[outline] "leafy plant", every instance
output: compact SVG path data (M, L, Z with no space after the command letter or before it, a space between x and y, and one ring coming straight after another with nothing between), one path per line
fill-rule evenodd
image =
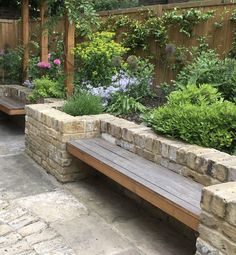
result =
M34 88L32 92L33 93L29 95L28 98L31 102L36 102L44 98L64 98L65 96L65 91L64 84L57 81L50 80L49 77L45 76L44 77L34 80L33 79Z
M181 91L172 92L168 98L168 103L164 106L154 110L143 116L144 121L158 133L165 134L172 137L179 138L190 143L214 148L232 153L235 149L236 145L236 104L224 100L217 91L209 85L201 85L199 88L195 85L189 85Z
M12 49L8 48L1 50L0 51L0 67L3 69L6 76L4 78L4 82L12 84L13 83L19 83L21 82L22 68L21 69L22 63L23 49L20 47L19 47Z
M236 60L228 58L221 60L215 52L211 50L204 52L200 55L191 63L185 67L180 72L174 84L180 88L184 87L188 84L194 84L198 85L208 83L215 87L221 92L225 99L233 101L236 96Z
M73 116L92 115L94 115L99 114L103 112L103 106L101 98L99 97L86 92L81 92L81 93L74 96L67 100L67 102L63 105L62 110L68 114L72 115Z
M185 10L184 12L180 12L180 11L176 9L173 11L164 13L163 18L164 19L166 24L169 25L174 25L178 24L180 27L180 32L185 34L186 36L191 37L193 34L193 30L194 26L202 22L206 21L214 16L214 11L202 12L201 10L190 8L192 9Z
M117 72L116 66L113 63L113 59L116 57L122 57L128 50L118 43L114 41L114 34L109 32L100 32L102 33L97 33L92 37L90 41L85 42L78 44L74 50L74 53L83 68L80 69L79 72L81 83L85 82L89 82L93 86L109 86L112 80L112 76L116 74Z
M107 112L111 113L115 115L127 115L131 113L143 113L146 111L146 107L137 101L137 99L128 96L124 94L123 94L118 93L113 96L109 105L108 104Z

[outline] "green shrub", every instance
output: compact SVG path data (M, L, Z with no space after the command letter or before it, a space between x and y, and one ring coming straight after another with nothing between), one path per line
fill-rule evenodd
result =
M209 85L201 85L198 89L196 85L189 85L181 91L172 92L168 98L168 102L165 106L158 108L143 116L144 121L153 128L155 132L164 134L172 137L179 138L189 143L217 149L232 153L235 151L236 143L236 106L233 102L224 101L222 97L220 97L216 90Z
M17 83L18 85L21 81L22 77L22 63L23 49L20 47L16 47L18 48L10 49L8 48L4 50L0 53L0 68L4 70L5 72L6 78L5 76L4 82L8 84Z
M93 87L104 86L109 86L112 81L112 76L117 73L117 68L113 62L115 57L116 58L122 57L126 53L128 49L124 48L122 45L114 41L114 33L106 32L99 33L95 33L89 42L88 41L78 44L74 50L75 55L79 64L79 69L78 74L80 78L80 83L90 83Z
M73 116L93 115L99 114L103 112L103 107L102 100L100 97L87 93L83 92L70 98L63 106L62 108L64 112Z
M64 84L57 81L54 81L50 80L47 76L41 77L43 78L33 80L34 88L32 94L28 96L28 99L33 102L36 102L41 99L46 98L64 98L65 96L65 89Z
M117 93L117 94L113 96L109 105L106 111L115 115L127 115L131 113L144 113L146 109L142 104L138 102L135 98L127 96L128 95Z
M194 84L198 85L208 83L217 88L222 94L225 99L230 101L234 101L236 96L236 60L228 58L221 60L218 56L214 51L208 51L204 52L199 56L191 63L185 67L183 69L179 74L174 84L179 88L183 88L188 84Z

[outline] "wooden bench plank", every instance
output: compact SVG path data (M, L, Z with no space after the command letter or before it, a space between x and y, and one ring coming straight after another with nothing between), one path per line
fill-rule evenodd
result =
M202 186L175 173L140 157L117 146L113 145L108 142L98 138L99 139L90 139L73 141L68 143L67 146L68 151L73 155L104 174L156 206L185 224L195 230L198 228L200 211L200 199ZM127 159L123 156L127 153L128 158L132 155L132 160ZM137 164L135 157L140 162Z
M201 193L202 185L201 185L175 173L163 167L141 157L118 146L116 146L114 151L114 145L108 142L103 139L93 139L93 142L104 148L110 152L113 158L113 154L117 155L132 163L132 165L135 161L135 166L138 172L142 174L143 173L146 178L152 180L157 183L164 177L164 181L167 181L169 185L169 188L173 187L172 191L175 192L178 185L179 192L185 192L188 188L188 198L191 198L191 202L193 199L193 204L198 203L201 198ZM154 172L154 176L148 177L149 172ZM143 172L144 168L146 170ZM198 193L198 196L195 194Z
M17 100L10 97L0 97L0 111L1 111L9 115L24 115L25 113L25 104L18 101Z

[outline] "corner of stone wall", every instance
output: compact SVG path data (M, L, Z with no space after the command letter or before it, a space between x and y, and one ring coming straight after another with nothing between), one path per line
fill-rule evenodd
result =
M77 139L96 137L100 135L100 122L97 116L73 117L52 107L59 107L61 102L50 104L39 104L26 106L26 126L25 130L26 152L31 157L48 172L56 177L59 181L64 182L74 181L86 176L88 174L87 167L84 163L68 154L66 148L66 144L69 140L79 138Z
M201 222L199 228L199 237L197 241L197 251L196 255L206 255L210 254L219 255L231 255L236 254L236 182L227 182L229 183L220 184L207 187L203 189L201 205L202 210L201 217Z

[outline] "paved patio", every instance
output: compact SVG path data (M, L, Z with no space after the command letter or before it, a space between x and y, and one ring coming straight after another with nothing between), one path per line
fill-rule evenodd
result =
M62 185L57 182L28 157L24 153L24 136L23 131L10 122L0 121L0 241L0 255L16 254L21 255L31 255L35 254L46 255L141 255L194 255L194 243L182 236L170 227L143 210L133 201L115 192L103 181L95 177L73 183Z

